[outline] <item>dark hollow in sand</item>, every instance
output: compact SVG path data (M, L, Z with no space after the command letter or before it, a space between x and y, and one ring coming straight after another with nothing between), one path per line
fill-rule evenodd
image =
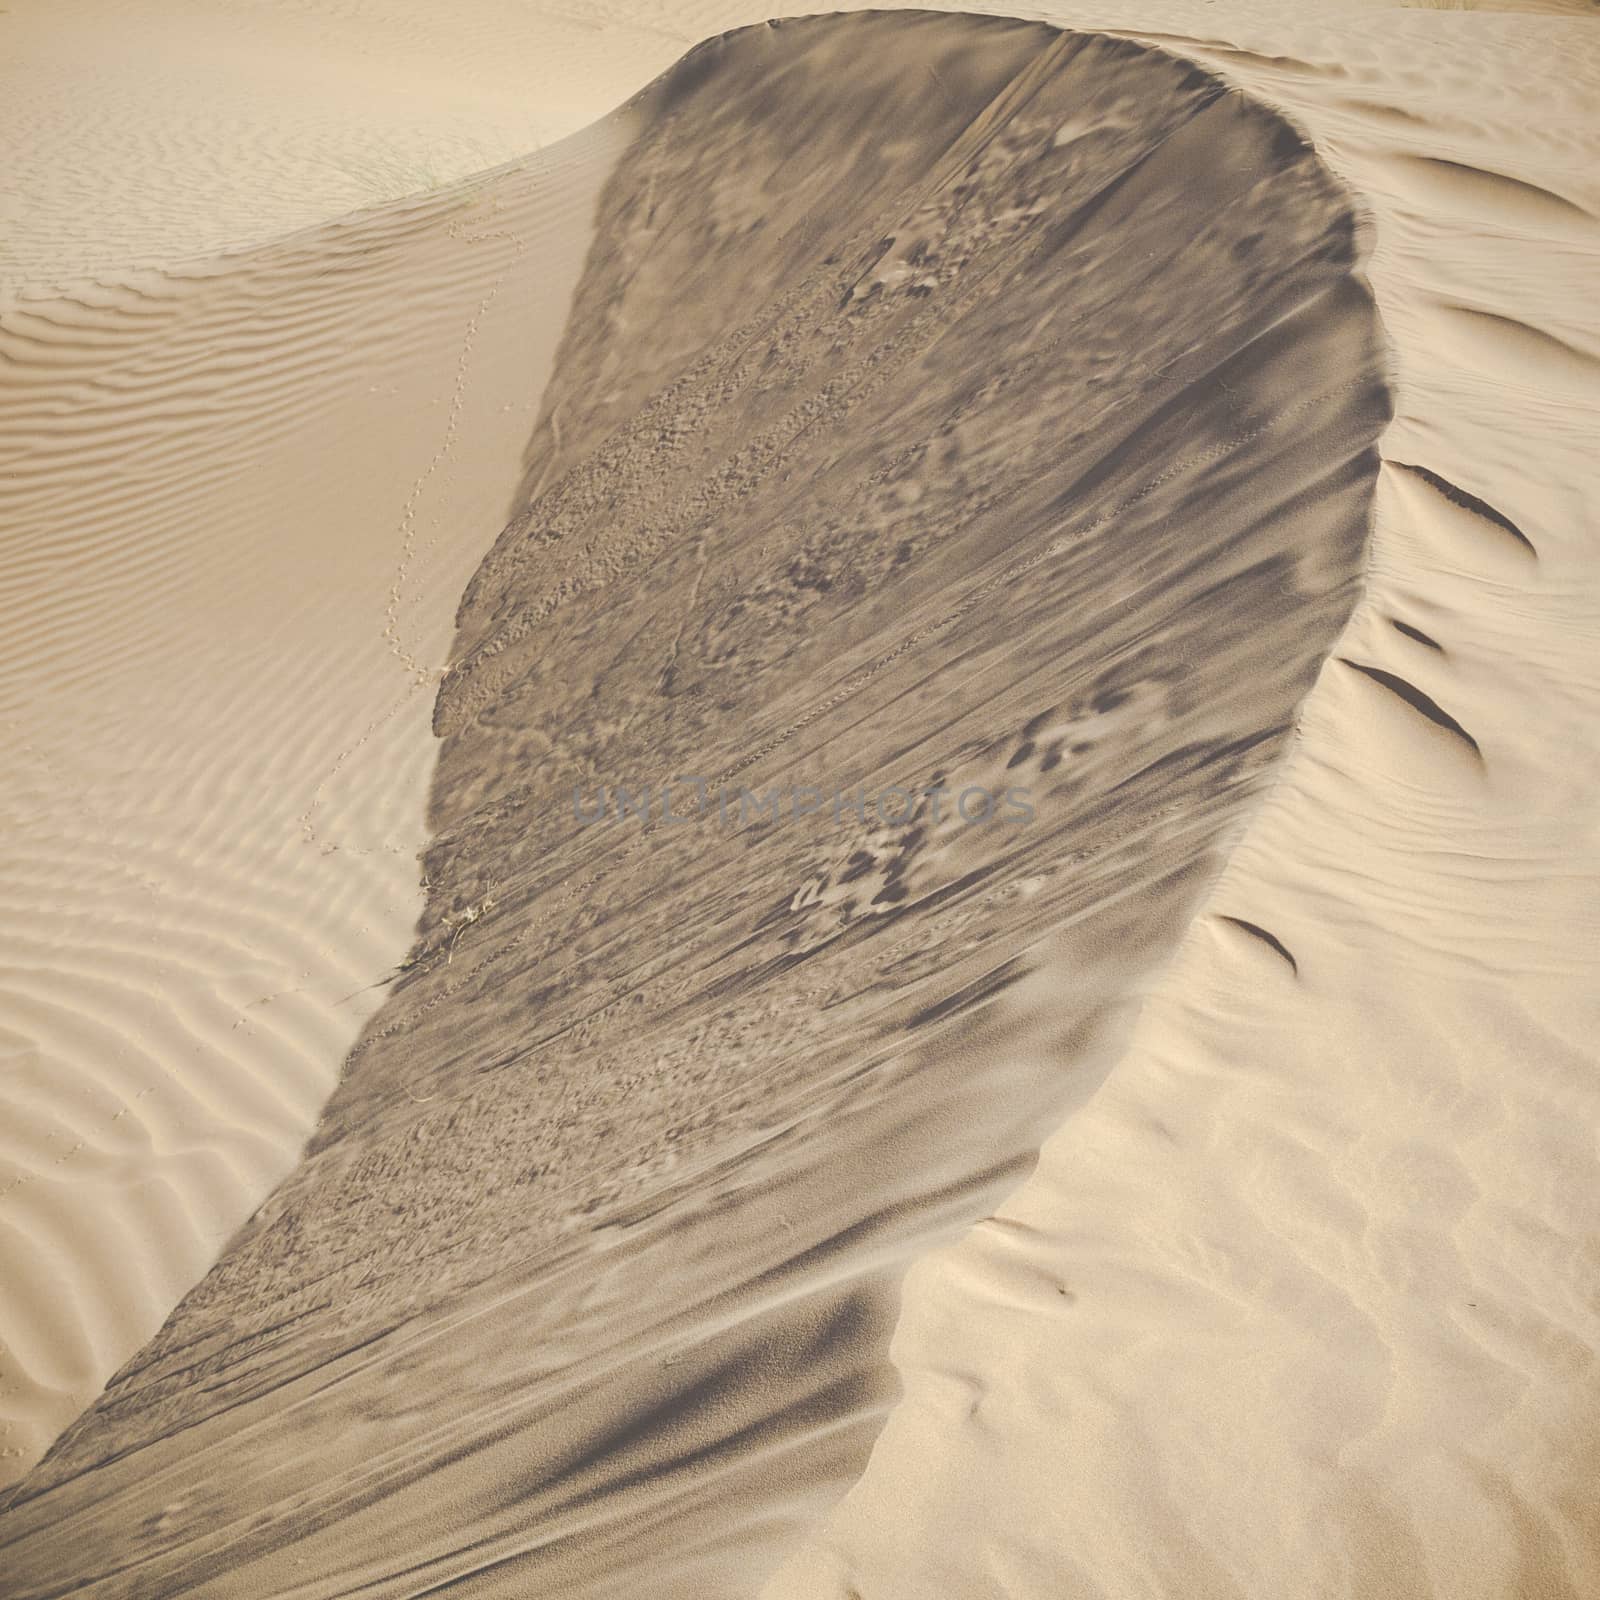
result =
M163 1328L24 1484L0 1531L13 1596L512 1595L710 1597L748 1593L859 1472L896 1387L886 1353L906 1264L994 1208L1108 1068L1148 974L1168 955L1286 745L1295 711L1355 601L1387 390L1347 200L1290 127L1188 65L1128 43L959 16L862 14L747 29L701 47L623 111L636 134L610 183L513 517L461 602L455 669L439 692L427 906L410 963L350 1058L305 1158ZM1026 789L1036 815L1021 828L917 818L580 827L570 792L680 774L746 787Z

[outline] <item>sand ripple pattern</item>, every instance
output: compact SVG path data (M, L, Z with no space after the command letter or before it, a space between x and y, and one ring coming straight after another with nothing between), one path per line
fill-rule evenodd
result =
M465 0L446 9L424 0L165 0L154 10L146 0L20 0L0 13L0 144L8 153L8 175L0 191L0 289L59 284L65 274L121 273L128 267L199 263L223 250L243 250L360 209L447 188L551 145L592 123L660 68L650 66L627 88L595 96L595 82L616 66L618 13L606 0L534 6ZM666 63L696 38L640 17L629 34Z
M0 1532L22 1594L517 1594L702 1596L749 1593L861 1472L896 1391L887 1348L906 1266L994 1209L1024 1178L1045 1135L1097 1091L1147 993L1291 742L1295 712L1355 603L1388 397L1349 204L1298 134L1205 74L1138 46L1012 23L882 15L750 29L697 50L631 108L640 130L610 180L510 524L464 588L450 670L437 687L426 905L403 979L365 1028L303 1160L154 1339L25 1483ZM847 813L815 823L577 826L570 792L684 773L743 784L1030 790L1035 824L970 826L922 801L908 825Z
M600 135L464 188L358 217L233 259L16 297L0 314L0 605L8 622L0 667L0 720L8 750L0 807L0 1460L14 1478L150 1334L297 1156L347 1052L409 944L420 900L417 859L434 750L427 723L460 587L502 523L539 390L581 258L608 136Z

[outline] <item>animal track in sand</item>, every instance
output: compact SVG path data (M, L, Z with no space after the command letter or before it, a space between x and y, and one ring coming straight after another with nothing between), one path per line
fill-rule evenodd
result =
M303 839L325 853L347 848L358 854L372 854L371 848L324 839L314 821L327 787L348 763L397 714L406 707L418 690L437 684L452 671L449 663L433 666L423 664L400 638L399 623L404 590L416 555L418 515L426 489L437 472L449 458L456 443L466 399L473 347L482 323L510 275L529 249L530 237L505 229L489 229L463 234L460 222L451 224L447 235L467 245L499 238L515 246L511 259L492 281L467 321L460 347L442 435L432 457L414 481L404 503L399 524L400 548L386 602L383 636L391 653L411 677L401 695L352 742L341 750L313 792L312 799L298 820ZM398 854L394 845L381 847ZM437 544L437 533L427 547Z

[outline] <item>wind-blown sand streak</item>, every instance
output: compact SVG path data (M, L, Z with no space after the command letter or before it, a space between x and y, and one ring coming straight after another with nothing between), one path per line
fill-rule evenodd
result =
M905 1264L982 1216L1022 1179L1044 1134L1096 1090L1143 995L1287 742L1295 706L1352 607L1386 398L1349 206L1294 131L1196 71L1132 45L962 18L868 16L756 29L701 48L630 111L643 128L609 183L524 484L529 500L468 586L434 724L444 741L432 798L427 907L409 969L362 1037L303 1161L164 1328L26 1482L0 1533L23 1594L413 1594L466 1584L476 1593L747 1593L857 1474L894 1391L884 1356ZM1037 817L1025 828L824 818L780 826L577 825L570 790L691 773L749 785L1028 787Z

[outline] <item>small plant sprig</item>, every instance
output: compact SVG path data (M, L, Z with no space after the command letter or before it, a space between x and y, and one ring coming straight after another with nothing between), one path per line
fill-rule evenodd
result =
M460 913L446 914L442 919L442 924L449 934L447 950L447 966L451 962L455 945L463 930L476 922L495 908L496 902L492 896L487 896L480 901L465 908Z

